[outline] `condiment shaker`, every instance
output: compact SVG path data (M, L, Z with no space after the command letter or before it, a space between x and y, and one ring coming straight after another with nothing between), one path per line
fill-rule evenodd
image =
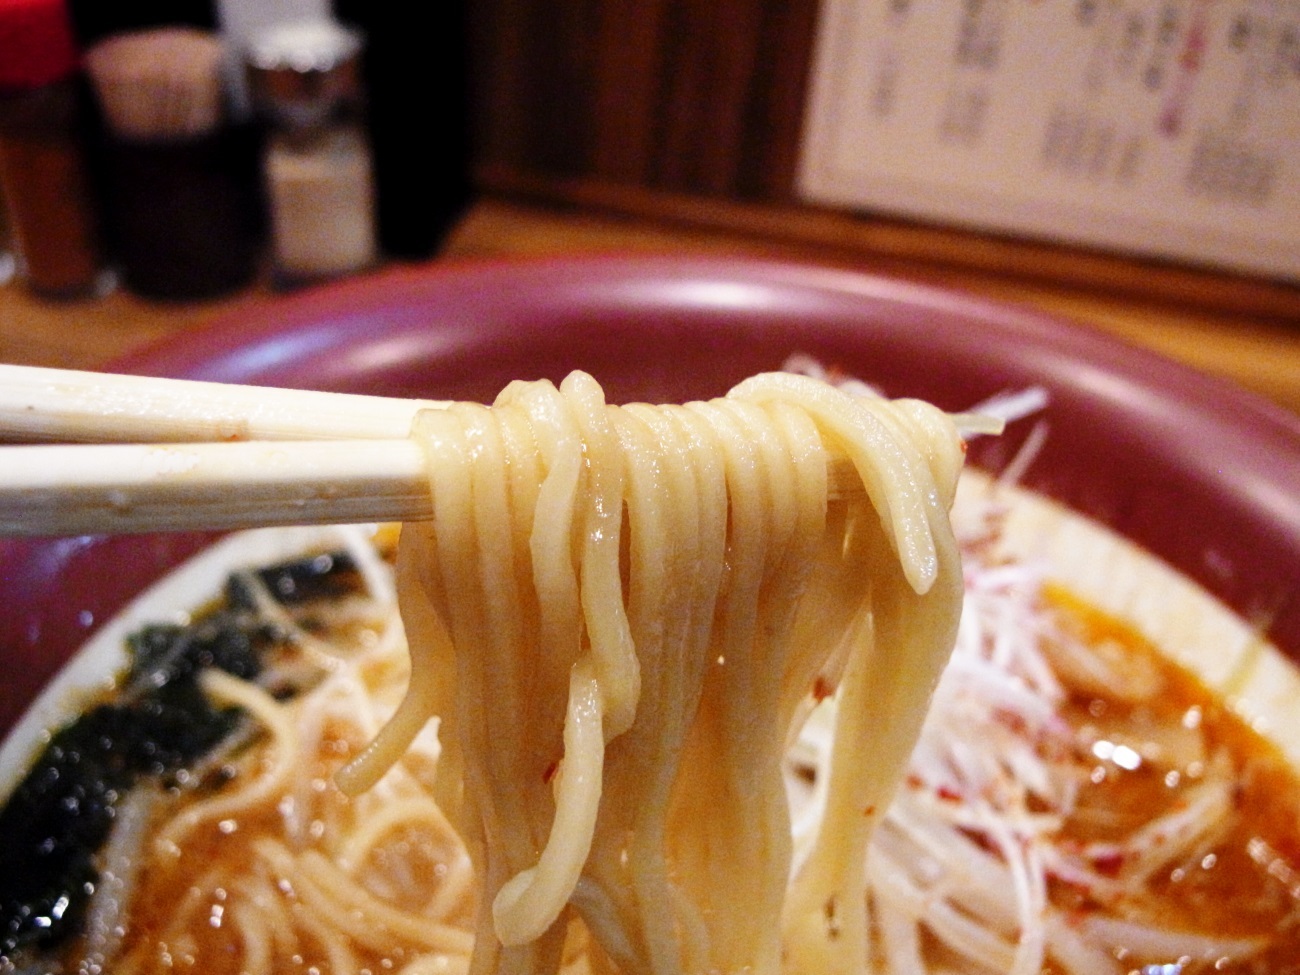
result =
M361 33L329 20L286 24L264 30L251 40L246 56L252 102L271 125L263 154L264 181L272 234L275 278L285 284L305 283L363 270L377 262L375 197L371 151L362 123L363 103L359 64L364 42Z
M88 95L79 72L79 56L66 6L59 0L0 0L0 178L20 277L33 291L48 297L80 297L96 294L111 286L111 277L105 273L87 137Z

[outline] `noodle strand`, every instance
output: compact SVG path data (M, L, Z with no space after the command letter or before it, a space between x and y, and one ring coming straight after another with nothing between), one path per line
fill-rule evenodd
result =
M782 961L833 960L826 973L846 972L867 956L862 864L873 826L889 803L955 632L962 582L947 513L962 455L949 419L925 404L856 398L804 377L764 376L740 384L726 399L677 407L607 406L595 380L576 372L561 383L513 383L488 408L463 404L417 417L412 433L427 451L435 518L403 530L398 582L412 653L411 685L394 721L340 780L350 792L371 783L400 757L426 717L442 714L440 786L483 884L473 972L554 972L571 902L602 949L627 975L665 975L685 970L778 972ZM844 699L825 820L784 906L792 857L782 758L818 680L841 682ZM866 500L826 506L828 443L852 458L866 489ZM868 776L848 776L852 766L873 768Z

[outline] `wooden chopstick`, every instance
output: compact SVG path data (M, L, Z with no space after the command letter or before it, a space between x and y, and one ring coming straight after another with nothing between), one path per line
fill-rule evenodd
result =
M407 435L418 410L445 407L445 402L275 388L0 364L0 437L27 445L0 447L0 534L14 537L243 528L279 524L339 523L429 518L433 513L422 451Z
M219 530L285 524L319 524L428 519L433 514L423 450L409 439L380 440L245 442L185 444L39 445L0 447L0 536L58 536L186 530Z
M424 453L408 434L417 411L448 406L447 402L344 394L0 365L0 437L25 443L0 448L0 536L39 536L228 529L285 524L315 524L428 519L433 511ZM860 494L862 485L845 457L830 461L830 497ZM973 431L993 432L1001 422L989 416L954 417Z
M32 537L238 529L293 524L337 524L427 520L434 515L424 451L413 439L391 439L139 444L43 444L0 447L0 536ZM862 483L846 457L833 457L828 464L828 493L832 499L861 495Z
M407 437L414 414L421 409L446 407L445 402L146 377L0 364L0 436L11 441L74 443L138 443L285 440L395 439Z

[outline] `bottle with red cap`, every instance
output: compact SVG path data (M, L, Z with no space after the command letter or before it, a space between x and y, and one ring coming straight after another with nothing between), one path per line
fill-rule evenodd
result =
M0 179L21 279L34 291L50 297L80 297L102 292L107 285L87 154L84 87L79 70L79 54L64 0L0 0Z

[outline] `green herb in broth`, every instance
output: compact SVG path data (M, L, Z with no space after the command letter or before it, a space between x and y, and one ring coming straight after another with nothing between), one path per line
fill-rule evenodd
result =
M201 675L215 668L243 681L273 681L282 695L300 691L303 671L292 663L298 649L275 613L265 611L269 599L304 622L310 622L313 605L358 591L355 567L345 554L323 554L229 576L223 598L187 624L160 623L144 626L127 638L131 664L111 698L95 704L70 724L56 731L0 811L0 956L10 965L57 955L81 934L87 908L101 879L99 857L129 792L154 785L176 793L193 780L196 766L245 742L238 708L215 707L200 685Z

